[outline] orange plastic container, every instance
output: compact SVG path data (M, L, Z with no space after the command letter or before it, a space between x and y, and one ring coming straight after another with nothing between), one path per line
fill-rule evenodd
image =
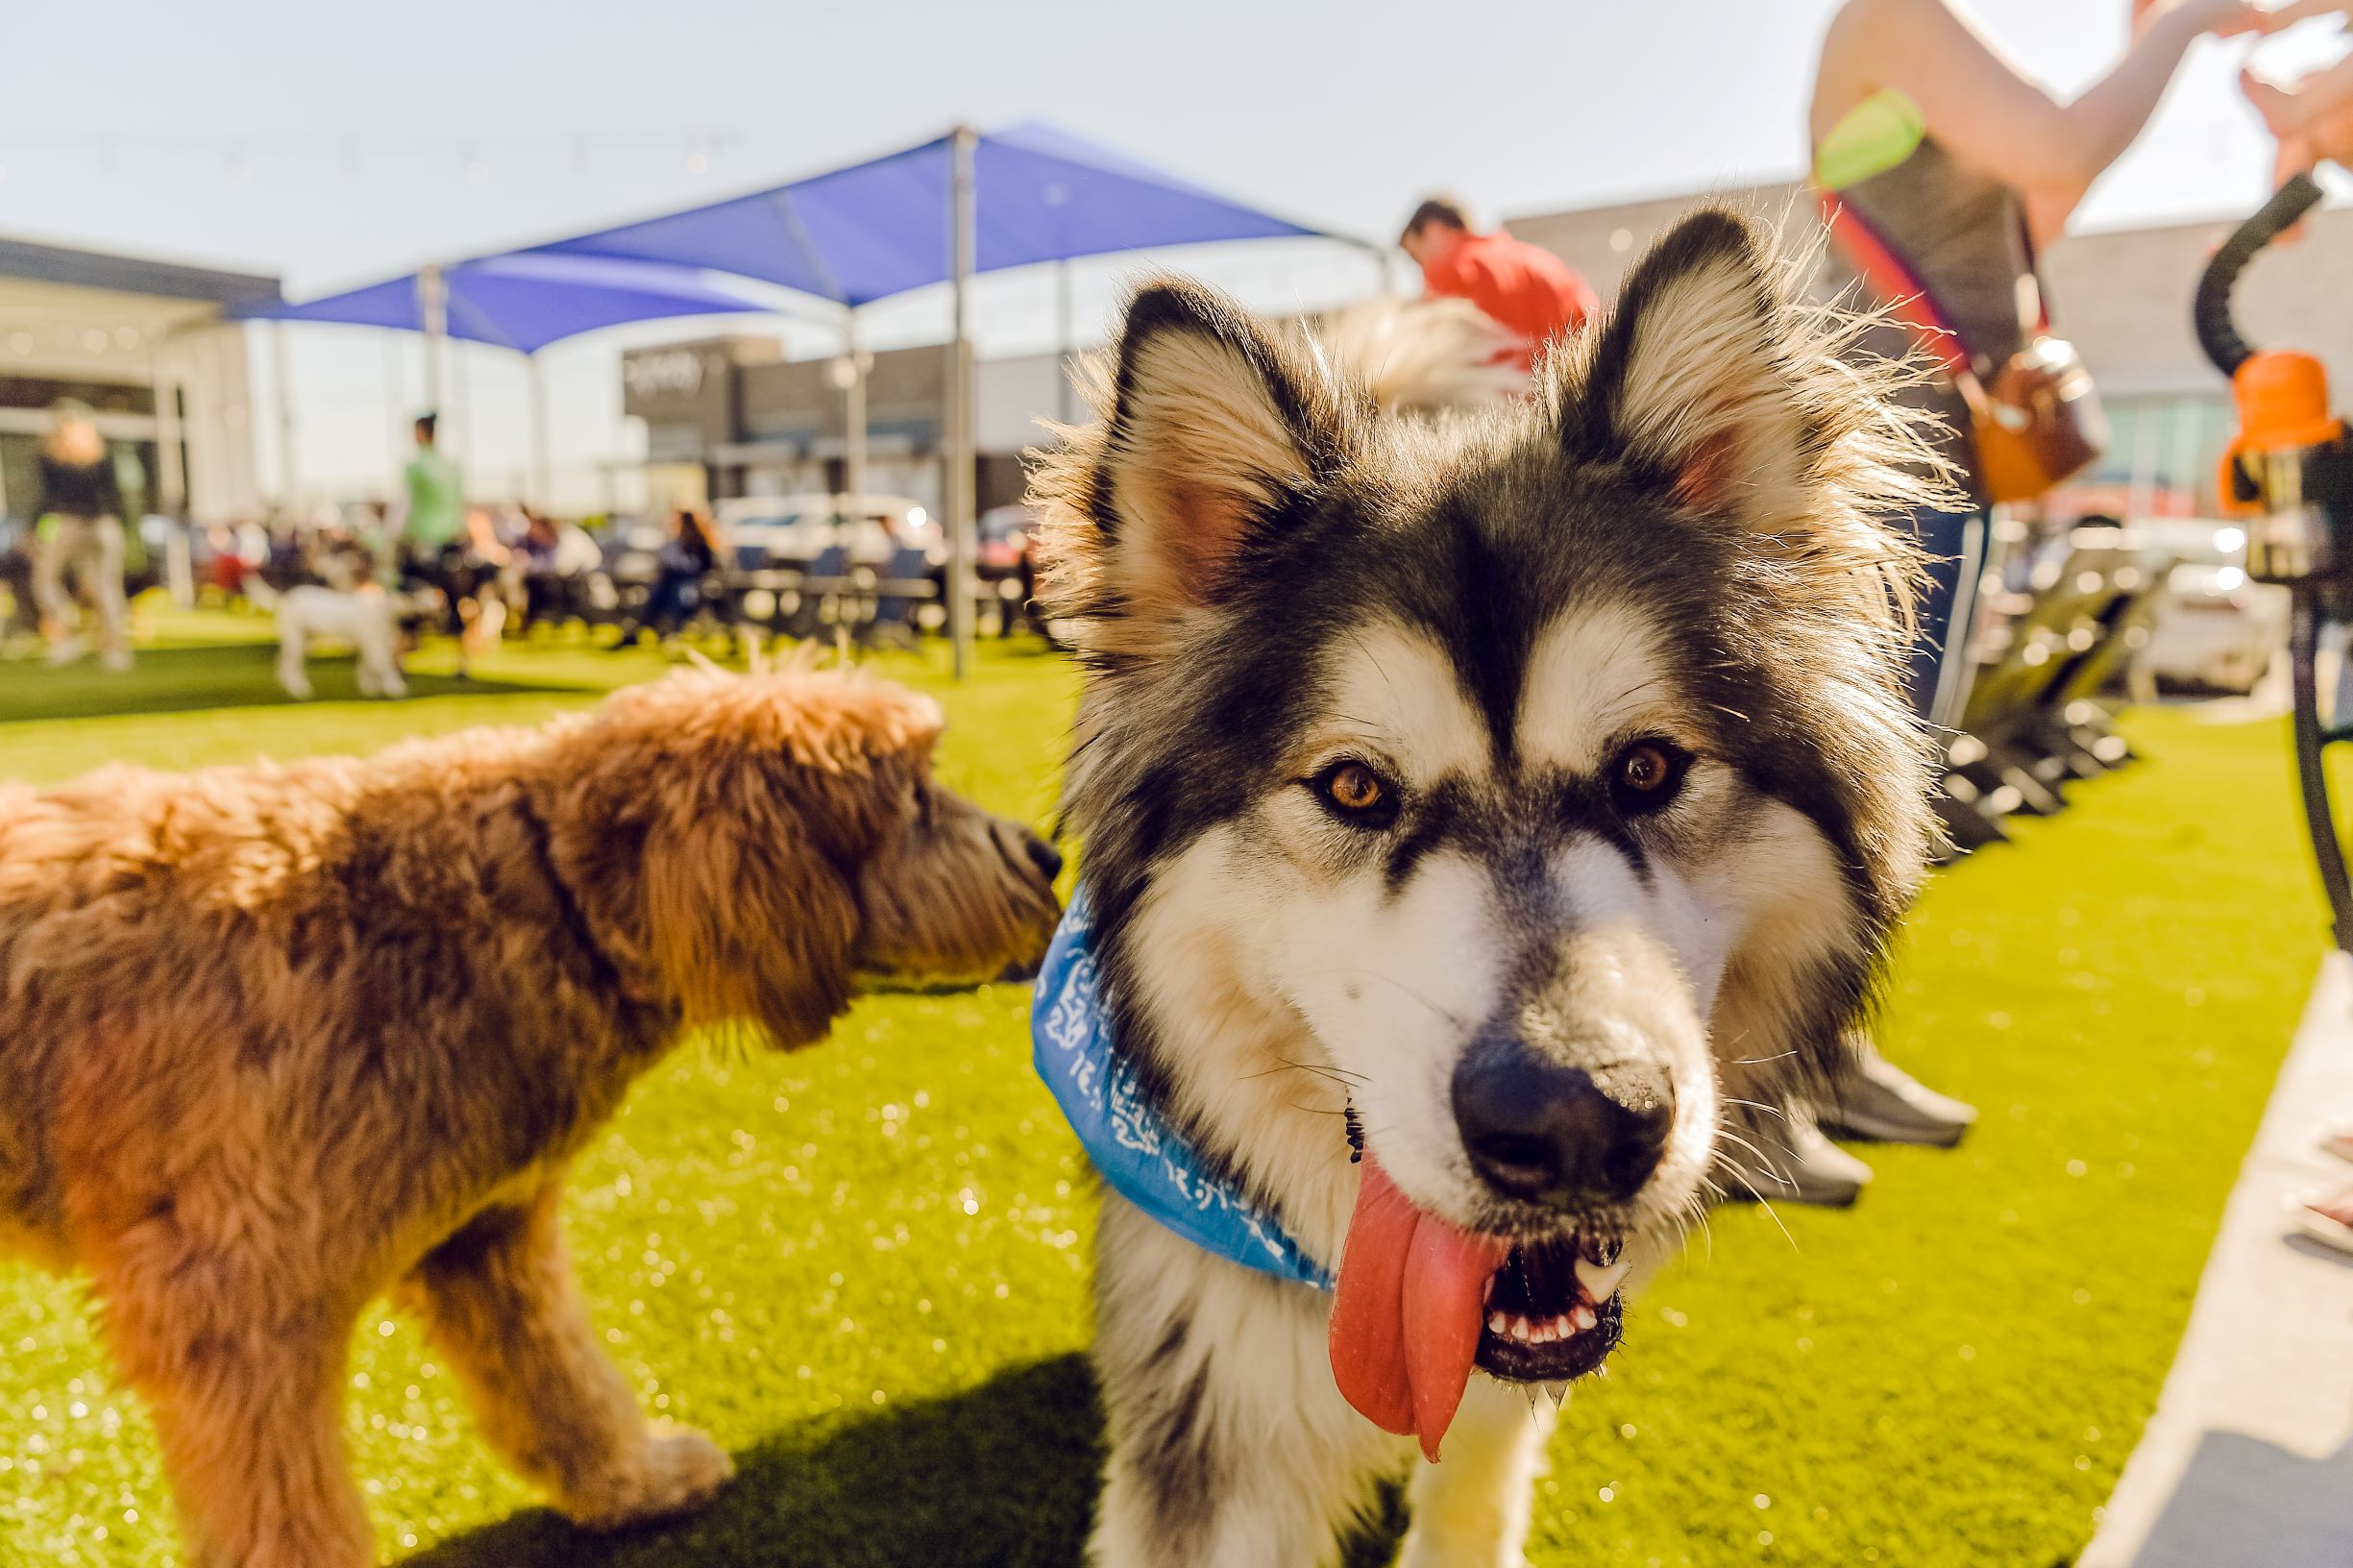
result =
M2293 351L2266 351L2249 355L2232 378L2240 428L2222 457L2218 490L2224 512L2242 516L2265 509L2263 499L2242 499L2239 480L2243 473L2258 472L2252 465L2243 469L2242 459L2257 453L2324 446L2343 436L2343 424L2330 413L2326 372L2316 356Z

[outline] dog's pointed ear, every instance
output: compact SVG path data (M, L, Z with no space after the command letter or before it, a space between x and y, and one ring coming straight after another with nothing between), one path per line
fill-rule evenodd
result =
M1583 360L1581 384L1569 388L1562 406L1563 440L1575 455L1591 460L1619 459L1668 486L1684 504L1769 534L1802 523L1811 498L1811 479L1831 435L1815 415L1808 369L1793 362L1793 311L1771 239L1761 226L1727 211L1706 208L1684 219L1657 242L1629 276L1616 307Z
M1142 287L1132 300L1096 401L1105 417L1097 427L1068 432L1066 448L1038 457L1032 495L1047 514L1045 595L1054 608L1091 628L1081 640L1140 650L1199 607L1215 603L1232 584L1238 560L1336 473L1354 443L1363 394L1343 391L1326 368L1259 326L1235 303L1196 285L1164 280Z

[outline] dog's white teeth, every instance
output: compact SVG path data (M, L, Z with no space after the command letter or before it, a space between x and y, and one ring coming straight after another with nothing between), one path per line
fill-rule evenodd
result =
M1486 1325L1489 1332L1499 1336L1505 1336L1508 1332L1510 1320L1507 1314L1498 1311L1490 1313Z
M1573 1311L1571 1315L1579 1331L1582 1332L1594 1330L1598 1323L1598 1316L1592 1308L1581 1303Z
M1510 1319L1509 1335L1520 1343L1533 1343L1533 1326L1526 1316L1517 1316Z
M1622 1255L1617 1262L1607 1265L1591 1263L1581 1258L1575 1262L1575 1273L1580 1286L1595 1305L1605 1303L1616 1290L1630 1268L1630 1263Z

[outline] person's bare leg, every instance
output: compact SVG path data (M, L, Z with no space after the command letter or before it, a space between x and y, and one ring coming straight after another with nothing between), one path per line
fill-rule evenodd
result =
M455 628L454 639L456 646L454 674L457 679L471 679L471 647L475 618L475 606L472 598L453 598Z
M62 662L78 655L80 645L77 633L78 608L66 583L66 573L78 527L74 521L61 518L56 522L53 536L38 541L35 558L35 596L45 624L52 662Z
M128 612L123 580L125 552L124 526L118 519L101 518L90 524L90 538L84 551L83 570L96 612L101 658L110 669L129 669L132 660Z
M732 1462L706 1435L687 1429L659 1433L647 1423L622 1375L600 1350L560 1239L557 1184L550 1183L525 1207L489 1210L429 1254L405 1282L403 1297L421 1312L429 1336L468 1387L485 1439L524 1476L548 1488L566 1516L588 1528L610 1529L679 1514L704 1505L733 1474Z

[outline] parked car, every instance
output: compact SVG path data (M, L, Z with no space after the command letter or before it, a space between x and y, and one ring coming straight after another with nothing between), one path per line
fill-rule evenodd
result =
M599 540L605 571L616 583L650 583L659 574L659 555L668 536L661 521L625 514L609 521Z
M981 514L976 523L975 574L985 582L1023 577L1030 558L1030 543L1036 529L1030 507L1019 502L993 507Z
M2289 594L2283 587L2251 581L2244 571L2245 531L2233 525L2198 522L2154 525L2173 556L2149 639L2139 656L2142 670L2165 685L2246 693L2257 684L2285 642L2289 617Z
M745 566L807 567L834 545L845 549L851 566L883 567L904 547L919 548L935 566L945 559L946 549L938 521L921 504L901 496L804 494L792 496L736 498L720 502L716 515L723 540Z

